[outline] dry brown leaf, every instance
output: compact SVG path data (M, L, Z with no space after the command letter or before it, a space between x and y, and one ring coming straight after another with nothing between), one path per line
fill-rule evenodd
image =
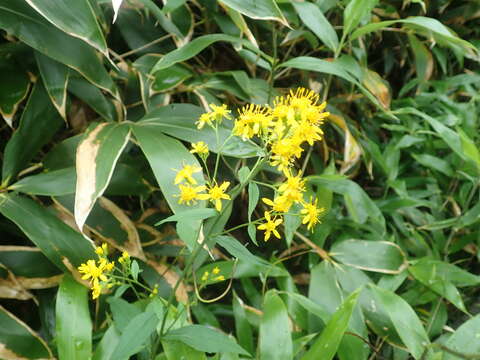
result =
M390 91L384 80L380 76L379 74L371 70L365 69L364 76L362 80L363 85L377 98L381 104L385 109L390 109L391 96Z

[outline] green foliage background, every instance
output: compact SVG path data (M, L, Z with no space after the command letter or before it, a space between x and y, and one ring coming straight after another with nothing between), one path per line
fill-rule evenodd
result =
M366 0L320 1L272 0L124 0L114 24L111 0L0 0L0 112L4 121L0 128L1 177L0 196L0 359L243 359L445 359L480 359L479 249L480 185L478 38L479 1ZM311 233L294 221L286 222L281 240L253 243L244 227L233 232L234 237L207 239L215 261L203 250L193 259L200 222L190 219L189 208L178 204L172 178L185 160L196 161L188 151L190 142L203 140L222 155L221 177L239 183L242 166L251 166L256 148L239 140L224 149L215 149L214 133L196 131L195 122L208 104L226 104L235 109L246 103L265 104L300 85L315 90L327 101L331 115L324 128L326 140L308 150L303 160L311 189L328 212ZM140 279L150 286L159 285L159 296L137 301L131 292L116 291L89 303L88 289L79 283L76 266L95 257L91 239L120 251L127 250L140 266ZM269 191L252 185L244 189L233 205L233 211L203 222L208 235L249 221L257 201ZM213 303L203 303L195 297L193 278L218 265L225 277L233 276L231 291ZM215 299L228 286L228 280L202 289L202 298ZM277 181L281 175L264 167L256 180ZM153 226L174 212L179 222ZM195 271L182 273L189 262ZM263 213L259 204L254 214Z

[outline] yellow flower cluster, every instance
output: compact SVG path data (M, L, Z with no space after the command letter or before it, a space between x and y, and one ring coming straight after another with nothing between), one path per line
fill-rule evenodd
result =
M265 222L259 225L257 229L265 231L264 240L266 241L273 235L280 239L280 235L276 229L283 222L282 215L290 211L291 207L296 203L302 206L300 213L303 222L310 231L319 221L319 217L325 210L318 207L318 200L308 202L304 201L305 182L300 173L294 175L294 162L302 156L303 149L302 145L306 143L310 145L322 139L323 132L321 126L329 113L324 111L326 106L325 102L319 104L319 95L302 87L295 91L291 91L287 96L277 97L274 101L273 107L250 104L242 108L234 124L233 134L247 140L257 135L269 149L269 160L271 165L276 167L285 175L286 179L278 188L274 199L262 198L263 202L272 208L264 214Z
M273 106L250 104L243 107L234 121L232 133L244 140L251 139L256 136L268 152L269 163L283 173L286 179L277 189L274 199L262 198L263 202L272 208L264 214L265 222L259 225L257 229L265 231L264 240L266 241L273 235L280 239L280 234L276 228L283 223L283 215L289 212L294 204L301 205L300 215L303 222L310 231L319 221L319 217L325 210L318 207L318 200L308 202L304 200L305 186L305 180L300 172L295 175L294 162L301 157L304 150L303 144L311 145L322 139L323 133L321 126L329 113L325 111L326 103L320 102L319 95L312 91L304 88L298 88L287 95L275 98ZM189 205L197 200L209 200L215 203L216 209L220 211L222 207L221 199L230 199L225 190L229 185L228 181L219 186L215 183L208 186L196 186L196 182L191 175L195 172L202 171L200 167L186 165L177 174L175 182L180 188L179 203L185 203ZM211 103L209 112L202 114L197 123L199 130L207 124L214 128L225 118L231 119L230 112L226 105L217 106ZM208 147L204 142L192 144L191 152L204 156L208 156ZM186 179L186 184L180 183Z
M257 136L263 140L270 149L270 163L288 176L295 160L301 157L303 150L302 146L305 142L310 145L322 139L323 132L321 126L325 118L330 114L324 111L326 106L325 102L319 104L319 95L312 91L304 88L300 88L295 91L290 91L289 95L275 98L273 107L249 104L243 107L235 121L233 131L234 135L247 139Z
M216 267L214 268L213 268L211 273L210 273L207 271L204 272L201 279L202 282L205 282L209 280L218 281L224 281L225 279L226 278L222 275L219 275L220 271L221 270L217 267Z
M94 299L98 298L102 290L103 286L109 287L111 279L107 278L114 268L114 262L109 262L107 258L108 252L107 244L103 244L101 247L97 247L95 251L99 258L97 261L92 259L83 264L78 267L79 273L84 274L82 277L83 280L90 280L90 284L92 292L92 298Z
M193 165L184 165L184 167L177 172L174 182L179 187L180 193L177 197L179 197L178 203L189 205L196 203L197 200L209 200L214 204L217 211L221 211L222 207L222 200L230 200L230 196L225 193L231 182L226 181L219 185L214 180L206 186L204 185L197 186L197 181L193 178L193 174L202 171L201 167ZM207 191L204 194L203 191Z

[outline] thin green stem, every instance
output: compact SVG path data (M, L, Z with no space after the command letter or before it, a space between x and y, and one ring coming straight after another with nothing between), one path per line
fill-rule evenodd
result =
M166 310L162 320L160 331L160 336L164 335L165 326L170 307L172 303L178 288L185 277L189 272L194 263L196 258L202 249L207 240L211 238L211 233L205 235L201 242L196 242L191 255L188 259L185 266L169 296L167 303ZM232 191L230 195L231 199L216 218L211 228L213 230L225 211L231 207L233 202L243 189L258 173L266 160L263 158L258 158L256 163L250 172L245 182L237 185Z

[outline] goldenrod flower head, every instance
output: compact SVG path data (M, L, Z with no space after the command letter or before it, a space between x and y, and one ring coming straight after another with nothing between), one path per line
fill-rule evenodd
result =
M303 150L298 139L294 138L285 138L277 141L272 144L271 150L273 155L271 157L270 162L272 166L275 166L281 171L288 173L288 168L292 165L295 158L300 158Z
M226 181L228 182L224 182L220 185L216 184L216 183L208 188L208 193L206 194L199 194L198 199L205 200L209 200L216 205L215 206L215 207L217 211L221 211L222 207L222 203L221 200L223 199L230 200L230 196L224 193L230 184L230 182Z
M201 141L198 142L190 144L192 145L192 150L191 148L190 153L196 153L200 155L208 155L209 151L208 146L205 142Z
M198 166L194 165L185 165L182 169L177 171L177 174L175 178L174 183L176 185L183 181L184 179L191 184L197 184L197 181L193 178L193 174L199 172L201 172L202 168Z
M200 117L198 121L196 123L198 129L201 129L207 124L211 126L213 118L212 117L212 113L203 113Z
M270 199L266 198L262 198L262 201L268 205L272 207L272 211L282 213L287 213L293 204L294 203L285 196L283 195L281 196L277 196L273 201Z
M314 142L322 139L323 131L319 126L311 124L307 121L301 121L296 128L293 136L301 142L306 142L310 145L313 145Z
M303 109L307 108L311 106L316 106L319 100L319 95L313 91L302 87L296 89L296 91L290 90L290 93L288 97L289 102L292 107L299 109Z
M86 264L81 264L78 268L79 272L84 274L82 277L83 280L91 279L91 281L98 281L99 278L102 281L107 281L107 277L103 274L106 269L107 262L104 258L99 261L98 267L95 260L88 260Z
M303 216L302 224L307 224L307 229L310 230L318 223L320 222L319 217L325 210L324 208L318 208L318 197L313 203L311 198L309 203L305 203L303 206L305 207L300 211Z
M95 249L95 253L100 256L104 256L108 255L108 248L107 243L104 243L100 246L102 247L98 247Z
M96 299L100 296L102 288L100 284L98 283L97 283L92 286L92 299Z
M192 202L194 205L196 202L196 200L203 199L202 196L207 194L199 194L200 192L205 190L207 186L201 185L203 186L196 186L196 187L189 184L185 185L181 184L179 185L180 193L180 194L175 196L179 197L178 203L181 204L185 203L190 206Z
M288 174L287 179L284 183L279 186L279 192L289 200L295 202L301 202L303 199L303 194L305 191L305 180L299 174L295 176Z
M105 269L105 270L109 272L113 270L114 266L114 262L110 262L106 264Z
M223 118L230 119L231 119L230 112L232 111L228 110L227 105L223 104L220 106L218 106L214 104L210 104L211 112L211 116L217 120L219 123Z
M216 275L220 273L220 270L217 265L212 271L213 274Z
M284 221L280 218L281 219L276 219L274 218L272 219L269 212L264 212L264 216L267 222L262 224L257 227L260 230L265 230L264 241L268 241L272 233L273 233L275 237L280 238L280 235L276 229L276 227L282 223Z
M245 106L239 111L239 115L235 122L233 130L233 134L241 137L244 139L252 138L253 136L258 135L262 133L267 133L272 120L271 112L269 108L263 107L259 105L251 104Z
M78 267L79 273L84 274L81 279L86 280L90 279L90 284L92 291L92 296L94 300L100 295L102 287L99 281L107 282L109 278L104 274L113 270L114 264L113 262L108 262L106 258L101 258L98 262L98 266L96 261L92 259L83 264Z

